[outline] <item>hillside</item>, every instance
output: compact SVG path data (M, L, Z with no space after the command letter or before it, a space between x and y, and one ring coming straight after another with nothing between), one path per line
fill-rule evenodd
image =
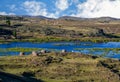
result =
M90 37L97 38L101 37L108 38L119 38L120 36L120 20L118 19L108 17L94 18L81 18L65 16L66 17L61 17L57 19L49 18L42 16L0 16L0 27L2 30L6 30L6 32L8 31L12 31L12 35L10 34L9 34L4 33L3 35L1 31L0 35L1 33L0 37L2 40L7 39L11 39L11 40L16 38L17 39L39 39L43 37L47 37L51 36L55 38L56 37L63 38L67 37L68 38L83 38ZM7 24L10 23L10 25Z
M119 78L120 72L119 73L120 66L119 68L120 63L119 60L103 58L94 56L78 54L79 53L45 53L47 54L42 54L39 56L30 56L32 55L26 56L14 56L0 57L0 80L3 82L42 82L102 82L119 82L120 80L120 76Z

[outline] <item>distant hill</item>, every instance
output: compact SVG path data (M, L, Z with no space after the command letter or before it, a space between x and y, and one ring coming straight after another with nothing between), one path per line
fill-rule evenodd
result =
M85 21L83 20L87 21L85 20L94 21L113 21L120 20L120 19L110 17L106 17L92 18L84 18L80 17L66 16L61 16L63 17L59 17L58 19L65 20L76 20L77 21L81 20ZM24 15L0 15L0 19L3 19L5 17L9 17L13 19L22 17L25 18L35 18L44 19L48 19L51 20L56 18L51 18L39 15L40 16L36 16Z
M31 18L35 18L46 19L53 19L55 18L51 18L39 15L40 16L34 16L26 15L22 15L22 17L26 17L29 18L27 17Z
M78 17L66 16L62 16L64 17L60 17L59 19L68 20L79 20L77 21L81 20L85 20L98 21L109 21L120 20L120 19L109 17L105 17L93 18L84 18Z
M85 20L89 18L82 18L78 17L66 16L61 16L63 17L59 17L58 19L69 20Z
M33 18L46 19L51 20L55 18L49 18L44 16L38 15L40 16L36 16L24 15L0 15L0 19L4 20L6 17L11 19L12 20L23 18Z

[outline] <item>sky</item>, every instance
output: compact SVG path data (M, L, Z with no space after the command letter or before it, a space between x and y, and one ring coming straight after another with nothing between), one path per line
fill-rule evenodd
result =
M109 17L120 18L120 0L0 0L0 15L27 15L36 16L40 15L52 18L57 18L63 16L70 16L86 18L104 17Z

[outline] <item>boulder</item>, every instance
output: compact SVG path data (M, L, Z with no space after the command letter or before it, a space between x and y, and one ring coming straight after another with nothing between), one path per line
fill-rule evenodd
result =
M68 52L64 49L60 52L64 53Z
M38 53L36 51L32 51L32 56L38 56Z
M46 53L46 50L41 50L41 53Z
M24 56L25 55L24 52L20 52L19 56Z

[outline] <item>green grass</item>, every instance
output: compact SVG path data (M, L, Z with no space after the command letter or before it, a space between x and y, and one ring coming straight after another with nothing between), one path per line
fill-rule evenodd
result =
M120 42L120 39L118 38L111 38L97 37L91 37L93 38L87 37L64 37L50 36L43 36L39 38L33 38L35 37L23 39L19 40L21 39L16 39L4 40L0 40L1 45L3 43L16 42L36 42L34 43L39 42L39 43L46 42L57 42L64 41L68 42L72 41L76 41L89 42L99 43L106 42Z
M41 48L22 48L18 47L16 48L8 48L6 49L0 48L0 52L11 52L9 51L14 52L26 52L39 51L43 49Z
M120 48L76 48L74 49L80 51L87 50L91 53L98 52L102 52L104 53L100 55L102 56L106 56L111 50L114 54L115 53L119 54L120 52L119 53L120 49ZM112 55L114 55L113 53Z
M120 51L120 48L75 48L75 50L84 50L84 49L96 51L117 51L115 52Z
M9 48L5 51L10 51L23 52L28 52L35 51L42 50L42 48Z

